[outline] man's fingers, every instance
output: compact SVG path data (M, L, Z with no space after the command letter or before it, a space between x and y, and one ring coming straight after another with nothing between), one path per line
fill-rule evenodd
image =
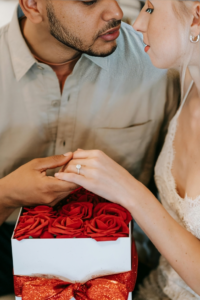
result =
M77 174L71 173L56 173L55 175L57 179L59 179L61 181L65 181L70 182L76 184L80 186L84 186L87 190L88 179L87 179L83 176Z
M48 205L53 207L58 203L65 198L74 190L76 189L73 189L73 190L68 193L63 193L60 195L59 195L58 199L55 200L48 204ZM78 186L79 187L78 185L75 185L77 190Z
M60 172L64 172L67 167L68 164L64 164L66 165L63 165L59 171Z
M71 160L73 155L72 152L70 152L64 155L57 155L49 157L36 159L33 161L36 169L41 171L42 172L48 169L51 169L59 167L64 165L69 161Z
M51 191L55 193L66 193L71 192L78 187L76 183L70 182L62 181L57 178L53 177L48 177L49 182L48 183L48 187L49 191ZM61 174L63 174L62 172Z

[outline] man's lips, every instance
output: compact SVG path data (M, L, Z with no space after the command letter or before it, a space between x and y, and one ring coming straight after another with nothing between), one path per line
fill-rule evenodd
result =
M119 36L120 32L119 33L120 26L113 28L107 31L101 35L99 37L105 40L106 41L110 41L114 40Z

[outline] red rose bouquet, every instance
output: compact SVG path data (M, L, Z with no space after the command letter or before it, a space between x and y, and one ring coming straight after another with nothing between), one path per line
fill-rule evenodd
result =
M46 206L39 206L32 208L24 208L15 231L14 239L15 238L19 240L30 238L92 238L98 241L116 240L120 237L128 237L129 233L129 229L128 225L132 218L130 213L126 209L119 205L108 201L88 191L83 188L79 188L71 193L67 198L63 200L54 208Z

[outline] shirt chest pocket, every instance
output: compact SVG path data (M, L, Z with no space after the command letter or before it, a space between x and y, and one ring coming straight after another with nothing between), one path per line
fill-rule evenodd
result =
M95 149L101 150L129 171L133 175L137 178L140 172L142 166L142 162L145 155L148 150L148 146L150 142L152 137L153 127L152 121L148 121L143 124L121 129L105 128L101 128L96 130L95 143Z

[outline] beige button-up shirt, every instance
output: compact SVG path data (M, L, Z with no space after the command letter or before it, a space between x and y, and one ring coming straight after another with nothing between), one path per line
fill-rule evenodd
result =
M73 151L78 148L87 149L101 149L125 168L133 175L147 185L152 178L155 161L165 136L169 121L176 111L178 103L179 89L174 89L174 84L178 83L169 75L167 81L167 72L153 67L146 52L145 54L141 35L133 30L129 25L122 23L117 50L111 55L105 58L93 57L83 54L76 64L72 73L66 81L61 95L58 78L50 66L36 61L30 51L21 33L18 18L17 9L10 24L0 29L0 178L5 176L23 164L35 158L48 156ZM135 231L135 237L138 242L138 247L145 241L139 231ZM147 256L153 258L149 251L142 259L148 261Z
M123 166L132 174L147 184L152 174L159 134L177 107L177 103L170 101L166 98L166 71L154 69L148 57L144 52L141 35L133 30L130 26L123 23L118 41L118 48L113 54L105 58L93 57L83 54L77 63L72 73L66 80L62 95L60 91L58 80L54 71L47 65L36 61L30 51L21 33L18 18L17 9L10 24L0 29L0 178L8 174L23 164L37 157L44 157L76 150L77 148L88 149L101 149Z

